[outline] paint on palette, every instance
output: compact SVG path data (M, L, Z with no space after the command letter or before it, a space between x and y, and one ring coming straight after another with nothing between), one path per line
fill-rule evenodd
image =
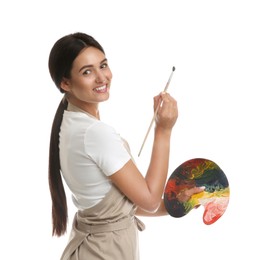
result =
M214 162L210 160L202 158L194 158L183 163L178 167L174 171L168 179L164 192L164 202L166 209L171 216L177 218L182 217L189 213L191 210L200 206L204 206L203 222L207 225L213 224L223 215L227 208L229 201L230 192L228 179L220 167ZM181 202L177 199L179 194L185 190L195 187L199 187L203 186L205 187L204 191L191 196L189 200L185 202Z

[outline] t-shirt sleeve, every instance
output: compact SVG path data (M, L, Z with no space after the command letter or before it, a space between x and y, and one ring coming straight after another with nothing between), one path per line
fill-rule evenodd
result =
M85 149L86 153L98 166L102 170L106 176L110 176L122 168L131 158L131 156L125 147L122 139L118 133L112 127L101 122L98 122L90 127L86 132L85 139Z

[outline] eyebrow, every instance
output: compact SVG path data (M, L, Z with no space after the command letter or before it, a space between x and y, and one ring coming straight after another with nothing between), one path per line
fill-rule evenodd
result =
M80 68L79 72L83 70L84 69L94 67L93 65L84 65L84 66ZM100 63L101 64L105 62L106 60L107 62L107 58L103 59Z

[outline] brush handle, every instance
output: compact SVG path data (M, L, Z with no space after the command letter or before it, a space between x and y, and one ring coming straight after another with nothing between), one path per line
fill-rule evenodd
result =
M138 154L138 158L139 157L143 148L147 138L152 126L154 121L155 121L155 118L157 114L158 110L160 106L160 105L159 103L156 109L153 117L149 126L148 130L146 134L143 142L139 152Z
M150 131L152 126L154 122L160 106L161 106L162 102L161 100L157 106L152 119L146 134L143 142L139 152L138 154L138 158L139 157L143 148ZM169 78L163 92L166 92L169 86L173 73L175 69L175 68L174 66L172 70Z

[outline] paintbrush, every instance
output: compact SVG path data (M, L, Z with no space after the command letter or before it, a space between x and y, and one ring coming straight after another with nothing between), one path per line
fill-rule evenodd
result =
M161 103L160 101L155 111L149 127L146 134L143 142L139 152L138 154L138 158L139 157L143 148L149 133L154 122L158 111L160 106L161 106L162 101ZM165 87L163 91L164 92L166 92L169 86L174 70L175 72L175 67L173 67L169 78Z

